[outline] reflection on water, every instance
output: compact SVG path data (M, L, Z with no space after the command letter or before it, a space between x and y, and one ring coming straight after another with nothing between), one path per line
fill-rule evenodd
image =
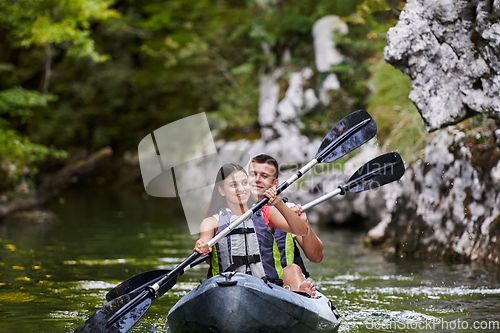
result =
M70 332L83 325L84 321L104 304L107 291L130 276L153 269L171 269L190 254L196 237L190 235L178 202L173 199L150 198L146 200L136 196L65 193L64 199L56 202L50 207L58 216L60 222L47 226L13 225L0 227L0 332ZM488 328L485 324L500 321L500 284L497 271L479 264L451 264L388 258L383 253L365 248L361 245L365 232L319 228L318 233L324 243L325 255L322 263L307 265L318 289L332 300L342 317L340 332L389 332L500 331L500 326ZM164 327L168 310L206 274L207 265L202 263L180 276L174 288L156 301L132 332L165 332ZM474 321L483 324L474 328Z

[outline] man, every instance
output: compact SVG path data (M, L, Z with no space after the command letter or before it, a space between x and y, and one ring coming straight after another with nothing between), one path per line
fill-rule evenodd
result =
M309 275L305 268L299 251L291 234L275 230L275 236L281 256L281 262L284 269L283 274L284 285L288 284L292 290L303 289L307 291L315 290L311 283L305 280ZM252 158L250 165L248 174L252 195L260 201L263 197L263 193L268 189L276 186L280 183L278 178L279 168L277 161L269 155L262 154ZM320 262L323 257L323 244L311 228L306 214L299 205L292 206L291 209L285 205L281 205L286 207L299 216L304 223L308 226L308 233L303 236L297 236L296 239L303 250L308 259L313 262ZM280 211L286 217L289 212L284 214ZM281 200L280 195L277 199ZM280 209L285 211L285 208Z
M323 245L321 241L314 232L311 227L306 214L302 209L300 204L295 205L291 204L290 209L300 217L309 228L309 233L304 236L298 236L278 230L275 231L275 239L280 251L282 268L292 264L298 265L306 278L310 276L309 272L307 271L297 246L297 242L303 250L307 258L312 262L319 263L323 257Z

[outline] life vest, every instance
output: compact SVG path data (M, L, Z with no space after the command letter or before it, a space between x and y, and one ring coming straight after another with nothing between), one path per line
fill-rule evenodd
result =
M307 279L310 275L306 269L300 253L300 251L296 244L297 242L293 234L282 231L276 229L274 236L280 252L281 260L281 264L283 268L291 264L295 263L301 268L302 272Z
M214 245L211 254L210 266L208 277L215 276L216 274L228 271L233 271L247 273L247 266L253 276L261 278L267 277L270 281L278 280L282 280L283 276L283 271L280 261L280 254L273 234L269 228L263 216L262 209L255 213L247 220L243 222L227 236ZM228 208L222 210L214 216L218 221L218 228L215 235L219 234L222 231L231 223L235 221L239 216L234 215Z

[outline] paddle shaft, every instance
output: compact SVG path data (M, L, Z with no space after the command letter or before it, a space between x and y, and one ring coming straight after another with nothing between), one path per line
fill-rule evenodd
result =
M394 167L397 167L400 162L395 162L387 163L386 162L380 167L374 168L369 172L368 172L356 177L356 172L344 186L340 186L335 190L313 200L301 207L303 211L307 210L339 194L343 194L359 184L363 183L375 178L379 175ZM208 255L203 257L202 257L195 260L184 268L182 273L204 261L207 259ZM381 158L383 162L384 155L377 158L369 162L359 169L357 173L373 163L380 162ZM299 176L295 174L283 184L293 183ZM150 284L155 283L163 277L163 275L150 280ZM303 167L306 169L315 165L314 160L310 166ZM389 182L400 178L396 175L393 179L389 179ZM286 185L282 185L280 191L284 189ZM382 186L386 183L387 179L381 184ZM168 270L163 274L168 274ZM377 163L376 165L381 165Z
M302 206L304 211L317 205L339 194L343 194L359 184L368 181L378 175L385 172L389 169L395 167L398 163L388 163L354 179L351 179L347 184L340 186L335 190L320 197ZM157 282L145 289L141 295L141 300L136 300L131 307L138 304L152 292L156 293L161 287L165 283L174 276L181 274L186 270L195 265L193 262L201 255L197 252L193 252L191 255L168 274ZM269 198L264 198L251 209L246 212L219 234L213 238L207 243L210 248L228 234L240 224L254 213L263 207L268 202ZM277 194L279 194L301 177L305 173L319 163L317 159L314 159L307 164L288 179L277 188ZM118 311L108 322L108 326L112 325L117 320L121 317L121 313L125 312L126 306Z
M396 174L393 178L386 179L381 180L376 177L382 174L385 174L387 170L398 167L398 165L403 161L391 162L385 162L384 159L388 159L390 155L395 153L389 153L378 157L364 165L353 175L345 185L339 187L335 190L324 195L302 206L302 210L307 210L339 194L343 194L362 183L365 185L371 184L370 189L373 188L374 183L369 183L368 180L381 181L380 186L400 178L401 175ZM180 274L197 265L203 262L207 259L208 255L203 257L202 257L195 260L190 264L186 266ZM286 184L292 183L299 178L300 173L297 173L280 186L280 192L288 186ZM382 166L374 168L369 172L359 175L364 169L368 168L372 165L379 165L383 162ZM165 271L164 275L159 276L151 279L150 284L155 283L164 277L170 271ZM304 167L301 171L312 168L317 162L312 161L310 165ZM368 188L361 187L365 190Z
M328 155L327 153L334 150L347 140L352 134L360 130L364 126L370 123L371 119L365 119L342 134L337 140L333 141L324 149L322 153L317 156L315 160L310 162L316 161L316 163L320 162ZM344 190L341 188L339 188L323 196L318 198L303 206L302 207L303 210L313 207L320 203L324 202L330 198L339 194L343 194Z
M277 188L277 194L279 194L318 163L330 163L360 146L372 138L376 132L376 124L367 112L363 110L359 110L345 117L332 128L323 141L314 159L308 163L289 179ZM131 327L130 324L136 323L149 308L153 300L159 296L158 291L175 276L179 274L196 259L200 257L200 253L194 252L180 264L154 284L146 286L143 291L132 294L127 294L128 298L133 297L130 301L126 299L114 300L108 303L88 319L84 327L90 328L97 327L102 327L101 331L106 330L123 318L122 326L112 330L123 332ZM212 246L260 209L269 201L265 198L235 221L214 238L207 243ZM135 308L139 308L128 317L124 317ZM123 306L120 302L126 302Z
M337 189L322 196L317 198L302 206L302 210L304 211L317 205L337 195L342 193L342 189L338 188Z
M234 229L256 212L269 202L269 198L264 198L251 209L246 212L242 215L236 220L227 227L223 231L213 238L207 243L210 248L225 237ZM276 188L277 195L282 192L313 167L319 162L315 159L313 159L283 183L279 185L277 189Z
M304 211L317 205L339 194L345 194L345 192L350 190L353 187L359 184L369 180L375 176L384 172L391 168L395 167L397 163L388 163L381 167L375 169L355 179L350 181L346 185L340 186L335 190L315 199L308 203L302 206L302 210Z
M346 185L341 186L333 191L315 199L308 203L302 206L302 210L307 210L333 197L346 191L351 191L355 186L358 193L362 182L361 190L373 189L375 185L380 186L398 179L403 175L404 171L400 174L396 171L393 175L395 177L381 179L376 177L383 174L389 169L396 168L403 163L398 154L396 153L388 153L372 160L361 167L349 180ZM149 284L152 284L157 282L171 271L162 270L159 275L155 270L154 277L150 279ZM191 268L207 260L208 255L197 259L190 264L186 266L181 274ZM281 186L280 191L281 191L285 188L286 184L292 183L299 176L296 174ZM317 164L312 160L311 165L304 167L305 170ZM388 160L397 160L394 162L388 162ZM141 281L141 287L145 288ZM368 172L364 171L367 170L373 169ZM114 298L122 294L113 296ZM105 296L109 301L112 300ZM370 184L370 188L366 186ZM370 179L374 182L369 182ZM134 281L133 278L129 279Z
M328 155L339 147L355 133L373 120L370 118L362 121L357 124L340 135L337 139L333 141L326 147L313 159L283 183L278 186L276 190L278 195L282 192L297 180L305 173L329 156ZM268 198L264 198L257 204L238 218L221 232L207 243L208 247L212 247L214 245L227 235L244 221L248 219L251 215L266 205L269 200ZM187 266L193 261L198 258L201 254L197 252L194 252L166 276L150 287L155 292L167 281L173 276L177 275Z
M155 295L162 285L169 281L171 278L180 274L194 261L201 255L200 253L195 251L187 258L166 275L157 282L152 285L147 287L137 296L114 314L109 320L106 325L108 327L112 326L117 321L127 312L147 298ZM211 247L229 234L233 230L269 202L269 198L264 198L227 227L221 232L207 243L208 247ZM276 190L278 195L301 177L305 173L319 163L317 159L313 159L283 183L279 185Z

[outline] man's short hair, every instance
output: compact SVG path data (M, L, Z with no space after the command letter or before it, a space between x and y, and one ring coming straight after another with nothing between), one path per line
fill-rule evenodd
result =
M264 154L260 154L252 158L251 162L254 163L265 164L269 164L273 166L275 170L275 174L273 175L277 180L279 173L279 166L276 160L272 157L268 155Z

